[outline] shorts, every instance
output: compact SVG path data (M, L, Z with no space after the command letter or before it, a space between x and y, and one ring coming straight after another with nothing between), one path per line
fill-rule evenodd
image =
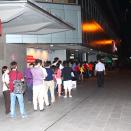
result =
M71 90L72 88L72 80L66 80L68 81L63 81L64 89L66 89Z
M62 85L62 79L61 78L57 78L56 81L56 83L60 85L61 83Z

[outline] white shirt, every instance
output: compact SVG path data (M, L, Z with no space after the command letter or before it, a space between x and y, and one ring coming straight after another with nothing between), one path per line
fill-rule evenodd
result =
M99 62L98 62L95 67L95 71L105 71L105 65L103 63Z
M62 70L64 68L62 64L60 64L59 68Z
M44 75L44 79L43 77L44 80L47 76L48 75L46 69L41 66L42 71Z
M6 73L5 72L2 76L2 80L3 84L2 83L3 91L7 91L8 89L5 83L5 81L8 85L9 83L9 75Z

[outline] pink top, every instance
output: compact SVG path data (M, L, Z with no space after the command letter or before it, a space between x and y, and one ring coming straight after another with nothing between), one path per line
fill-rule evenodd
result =
M62 69L57 69L55 72L55 76L56 80L57 78L61 78L62 73L61 70Z

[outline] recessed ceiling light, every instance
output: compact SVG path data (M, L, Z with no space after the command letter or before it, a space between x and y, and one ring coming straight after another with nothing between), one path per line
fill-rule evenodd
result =
M51 44L50 47L53 47L55 45Z

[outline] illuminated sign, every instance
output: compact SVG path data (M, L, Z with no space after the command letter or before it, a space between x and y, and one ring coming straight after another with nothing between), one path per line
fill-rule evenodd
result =
M93 45L112 45L113 40L112 39L110 40L95 40L90 43Z
M91 20L82 24L82 28L83 32L91 33L98 32L104 32L103 28L95 21L93 20Z

